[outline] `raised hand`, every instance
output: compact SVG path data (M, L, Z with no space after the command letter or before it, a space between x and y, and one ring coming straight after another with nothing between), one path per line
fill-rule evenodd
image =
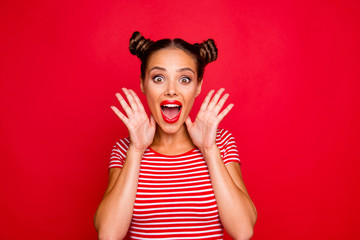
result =
M122 121L128 129L131 141L130 144L135 150L140 151L145 151L151 144L153 140L155 132L156 126L155 120L151 114L150 119L147 115L143 106L139 98L134 91L123 88L122 89L128 100L129 104L128 104L119 92L115 94L118 99L127 116L127 117L114 106L110 106L115 113Z
M190 136L193 142L202 152L211 149L216 146L216 137L217 129L219 124L232 108L235 104L229 104L219 115L219 113L228 97L229 97L229 94L225 94L220 98L225 89L221 88L216 93L212 99L212 97L215 91L211 90L206 97L203 102L200 109L194 122L192 122L189 115L185 121Z

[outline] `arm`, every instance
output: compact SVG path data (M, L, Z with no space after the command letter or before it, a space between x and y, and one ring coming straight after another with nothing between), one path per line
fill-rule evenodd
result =
M115 168L110 169L109 176L109 181L107 189L95 215L94 222L96 230L98 231L99 239L123 239L126 235L131 222L133 208L135 200L140 168L140 164L143 152L134 150L133 148L129 147L123 169Z
M110 169L108 186L103 198L96 212L94 219L94 223L95 227L98 232L99 239L123 239L126 235L131 222L134 204L136 196L141 161L143 154L148 146L152 143L155 132L156 123L153 117L148 118L143 106L135 93L131 90L123 89L124 92L129 102L129 106L120 94L115 94L127 115L127 117L115 107L111 107L129 130L130 140L130 144L126 154L125 162L122 169Z
M250 199L242 179L239 163L229 163L226 167L221 157L220 151L216 144L216 136L217 128L219 124L232 108L234 104L229 104L220 114L220 111L229 95L228 93L219 98L225 89L220 89L212 98L214 91L210 91L206 97L194 122L188 117L185 122L190 136L193 142L201 151L208 166L210 177L218 207L220 219L226 230L232 238L237 240L244 239L250 239L253 234L253 229L256 219L257 213L254 205Z
M215 147L208 150L203 150L202 153L207 163L214 192L218 207L220 219L225 229L232 238L237 240L242 239L250 239L253 234L253 228L256 222L257 214L255 207L250 198L247 191L242 178L240 167L239 163L230 163L225 167L218 148Z

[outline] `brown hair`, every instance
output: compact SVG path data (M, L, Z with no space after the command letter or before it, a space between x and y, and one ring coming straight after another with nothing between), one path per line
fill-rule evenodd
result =
M139 32L135 31L130 39L129 47L130 53L137 56L141 61L141 79L144 79L148 60L152 53L159 50L167 48L177 48L182 50L194 57L197 68L198 80L200 80L203 78L204 70L205 66L209 63L215 61L217 58L218 52L217 48L213 39L209 39L199 44L200 43L191 44L183 40L178 38L174 39L162 39L155 42L149 39L144 38Z

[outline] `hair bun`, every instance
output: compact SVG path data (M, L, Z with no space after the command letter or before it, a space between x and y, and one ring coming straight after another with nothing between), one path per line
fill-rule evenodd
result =
M145 52L153 42L152 40L144 38L138 31L135 31L130 39L129 46L130 53L137 56L137 57L141 59L143 56Z
M207 64L216 60L218 55L218 50L213 39L209 39L199 44L196 45L198 46L200 51L200 55L203 59L205 63L206 64Z

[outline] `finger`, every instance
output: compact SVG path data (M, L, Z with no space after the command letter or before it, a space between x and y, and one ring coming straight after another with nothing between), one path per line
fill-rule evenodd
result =
M218 114L225 103L226 100L228 99L229 95L228 93L224 95L219 101L216 105L214 109L214 111L216 114L216 115Z
M132 110L127 103L120 93L117 93L115 94L121 105L124 110L129 117L132 113Z
M223 119L229 112L232 108L233 108L234 104L229 104L217 117L219 121L219 122L223 120Z
M218 90L217 93L216 93L211 101L208 106L208 109L212 110L218 101L221 95L224 91L226 89L222 88Z
M135 111L139 110L138 109L137 105L133 96L128 89L124 88L122 88L122 89L125 94L130 105L132 110Z
M214 90L213 90L209 91L209 92L205 98L200 108L200 111L204 111L208 106L210 100L214 92Z
M144 112L145 110L142 103L141 102L141 101L137 95L133 90L129 89L130 93L132 94L139 109L143 110Z
M120 112L121 111L114 106L111 106L111 108L115 113L122 121L126 126L128 126L129 120L124 114Z

